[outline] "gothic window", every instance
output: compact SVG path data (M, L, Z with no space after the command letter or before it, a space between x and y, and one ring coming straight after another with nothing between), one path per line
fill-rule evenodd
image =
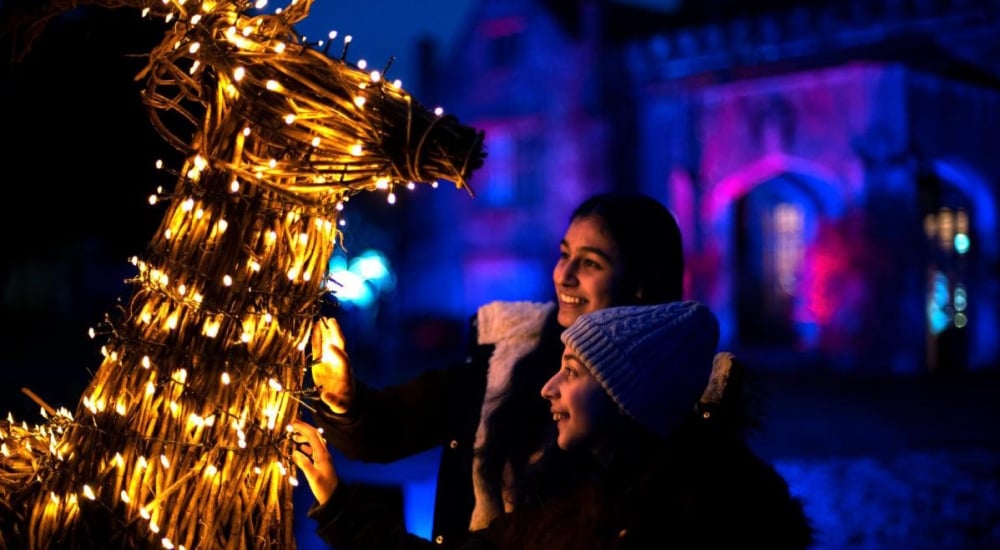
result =
M778 203L773 209L770 219L770 227L765 228L768 234L765 252L769 257L765 259L765 265L769 265L772 272L770 288L771 298L779 298L796 295L798 274L803 260L803 213L801 207L790 203Z
M785 346L797 342L795 307L805 293L803 277L807 251L816 229L817 210L815 199L807 186L803 185L800 179L790 174L783 174L757 186L738 202L734 240L737 265L734 275L734 288L737 299L738 332L741 342L750 345L774 345Z

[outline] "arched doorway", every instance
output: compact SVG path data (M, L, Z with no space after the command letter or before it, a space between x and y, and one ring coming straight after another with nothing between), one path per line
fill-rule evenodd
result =
M815 235L818 219L821 214L821 202L804 176L785 172L758 184L735 202L732 243L735 265L733 285L736 305L737 336L744 347L779 347L788 349L798 347L800 340L795 321L795 304L801 290L800 285L806 249Z

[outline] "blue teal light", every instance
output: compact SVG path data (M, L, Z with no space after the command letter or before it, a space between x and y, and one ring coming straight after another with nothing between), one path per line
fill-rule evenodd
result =
M967 294L966 290L964 286L960 284L956 287L953 300L955 309L956 311L961 312L965 310L967 306Z
M926 313L929 327L932 333L936 335L943 331L951 321L950 316L944 309L949 303L948 279L942 272L936 272L934 276L930 299L927 304Z
M372 284L380 292L387 292L395 289L395 277L390 269L388 260L382 252L372 249L367 249L351 261L349 269L364 280Z
M332 290L338 300L341 304L364 308L372 307L381 294L393 290L395 286L395 278L384 255L380 251L370 249L350 260L342 254L337 253L328 261L328 277L333 282Z
M933 281L932 293L934 305L935 304L940 307L943 307L949 304L950 298L950 294L948 288L948 281L946 276L940 272L936 272Z
M430 478L412 479L403 483L404 508L405 520L407 531L426 539L430 539L432 535L433 511L436 492L436 477L428 477Z
M970 245L970 239L967 234L961 233L957 233L954 238L954 246L956 251L960 254L964 254L968 252Z
M356 274L348 270L341 270L330 273L330 277L335 283L335 294L338 300L342 303L352 304L359 307L366 308L371 306L375 299L375 294L366 282Z
M943 331L947 326L949 322L947 314L940 309L930 306L927 313L931 332L936 335Z

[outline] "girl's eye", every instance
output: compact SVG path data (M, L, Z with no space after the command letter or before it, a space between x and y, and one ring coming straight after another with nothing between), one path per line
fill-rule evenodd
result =
M589 267L596 268L600 268L601 266L599 263L593 260L589 259L585 259L583 263L587 266Z

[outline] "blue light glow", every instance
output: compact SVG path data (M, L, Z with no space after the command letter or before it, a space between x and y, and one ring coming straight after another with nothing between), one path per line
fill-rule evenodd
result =
M377 288L379 292L386 292L395 289L395 278L389 267L389 260L379 251L370 249L364 251L357 257L351 260L349 269L364 280L369 282Z
M956 311L961 312L965 310L967 306L967 293L964 285L958 284L955 290L953 299L954 305Z
M966 315L962 313L955 314L954 323L957 328L963 328L967 326L968 322Z
M963 233L957 233L954 238L954 246L956 251L960 254L964 254L968 252L970 245L970 241L969 236Z
M395 276L392 272L388 261L380 251L370 249L350 260L340 254L336 254L328 261L328 277L333 283L333 291L340 303L363 308L371 308L381 294L395 289Z
M436 478L432 477L407 481L403 483L403 492L406 527L407 531L426 539L430 539L432 535L433 513L436 490Z
M933 285L931 291L930 300L927 301L926 312L929 327L932 333L936 335L945 329L951 320L950 316L944 308L948 305L949 301L948 282L947 278L942 272L936 272L933 279Z

